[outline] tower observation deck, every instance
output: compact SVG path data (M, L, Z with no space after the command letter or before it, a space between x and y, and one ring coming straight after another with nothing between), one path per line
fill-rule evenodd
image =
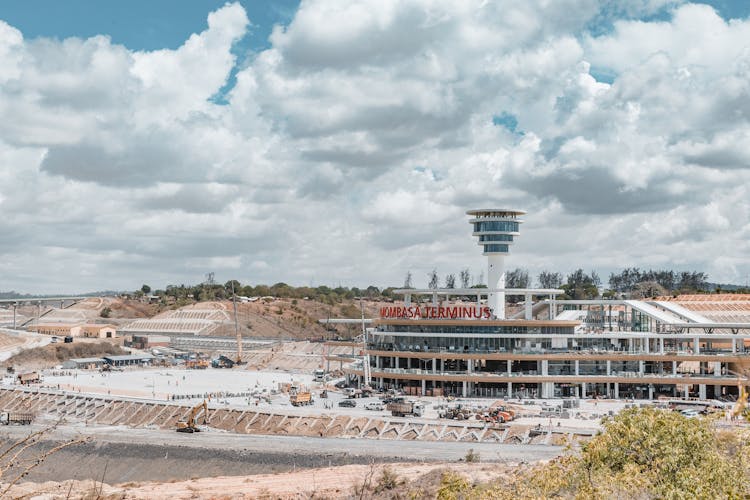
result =
M520 235L519 226L523 221L519 218L524 215L526 211L511 209L478 209L466 211L467 215L471 216L470 222L473 227L473 235L478 237L478 244L483 247L483 253L488 259L488 306L496 319L505 319L505 292L505 269L504 260L514 242L514 238Z

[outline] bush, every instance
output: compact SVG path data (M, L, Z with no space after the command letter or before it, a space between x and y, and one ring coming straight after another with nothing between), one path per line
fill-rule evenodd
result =
M480 461L480 455L479 453L475 453L473 449L469 449L464 458L465 462L470 463L475 463Z
M512 480L494 485L489 489L472 488L467 498L670 498L747 498L750 494L750 448L747 437L740 432L718 432L709 418L689 419L675 412L650 408L631 408L603 421L603 431L583 446L580 453L563 456L549 463L518 472Z
M379 477L375 486L375 492L377 493L382 492L388 490L393 490L402 483L397 474L388 466L384 466L381 471L381 475Z

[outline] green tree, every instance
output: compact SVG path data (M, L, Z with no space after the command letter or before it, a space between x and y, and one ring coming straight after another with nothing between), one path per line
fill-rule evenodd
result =
M151 291L151 287L149 285L143 284L140 290L144 295L148 295Z

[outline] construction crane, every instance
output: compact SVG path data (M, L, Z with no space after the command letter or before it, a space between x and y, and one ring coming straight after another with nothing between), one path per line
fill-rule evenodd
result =
M237 343L237 355L235 364L239 365L243 364L242 357L242 337L238 325L238 313L236 300L236 296L234 286L234 280L232 280L232 296L233 304L234 320L235 332Z
M208 409L207 402L205 399L202 403L192 408L186 420L182 419L177 422L176 427L176 432L189 433L200 432L200 428L196 426L195 418L202 408L203 410L203 425L208 424Z

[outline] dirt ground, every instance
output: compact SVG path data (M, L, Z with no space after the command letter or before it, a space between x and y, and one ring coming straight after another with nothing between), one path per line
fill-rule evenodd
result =
M515 466L507 465L475 463L451 463L405 464L350 465L311 469L283 473L225 477L202 478L170 482L133 482L111 485L94 481L72 481L18 484L11 489L8 496L14 498L31 498L58 499L67 498L156 499L160 498L185 499L207 498L216 499L257 499L347 498L360 497L359 492L364 485L367 498L393 498L396 493L402 498L434 498L442 473L447 470L465 475L470 481L487 481L500 478L510 473ZM394 488L384 488L390 482Z
M109 354L128 354L121 347L109 341L94 339L77 339L71 344L59 343L49 344L45 346L28 349L16 354L0 364L0 368L13 367L17 370L32 370L50 368L60 364L64 361L73 358L99 357Z

